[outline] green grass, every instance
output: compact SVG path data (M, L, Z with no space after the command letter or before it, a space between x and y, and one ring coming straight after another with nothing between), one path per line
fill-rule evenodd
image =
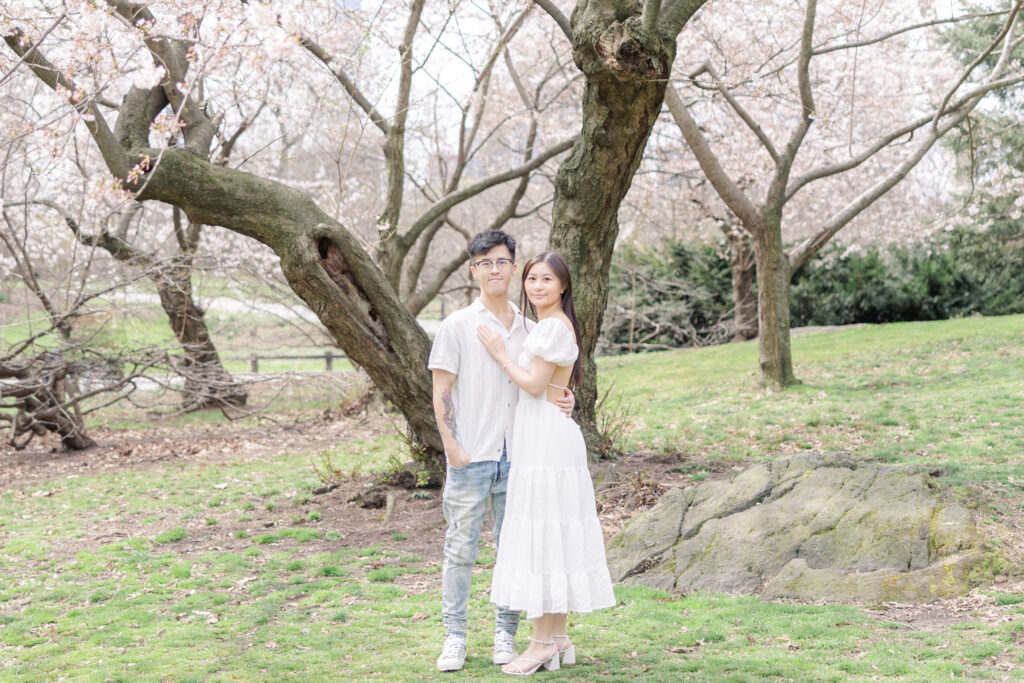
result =
M71 680L123 681L376 680L453 680L433 669L442 639L439 566L441 550L423 559L408 557L398 549L406 534L391 532L375 545L346 546L343 529L331 529L314 513L322 502L308 493L318 484L307 450L292 449L258 460L229 455L220 461L155 463L150 469L92 471L0 490L0 681ZM1009 476L1024 482L1020 455L1024 437L1018 413L1024 397L1024 316L862 328L793 338L797 374L806 384L784 393L766 393L756 386L756 343L601 360L602 381L613 380L637 422L628 442L632 449L678 460L680 470L697 482L725 465L743 464L802 449L846 450L862 458L942 469L942 477L996 519L1020 513L1024 491L1003 485ZM569 618L580 664L541 678L577 681L932 680L955 678L1020 680L1024 661L1024 597L1018 589L989 591L993 603L1008 619L992 619L981 610L947 626L923 629L875 619L870 610L854 606L769 603L753 597L696 594L681 596L641 587L616 586L616 608ZM493 611L488 595L494 552L483 548L472 580L467 678L502 679L489 660ZM397 434L338 443L327 455L342 472L380 470L401 444ZM269 529L252 520L270 505L281 522ZM409 577L432 579L426 591L408 589ZM523 626L518 643L525 647L529 626ZM137 532L111 536L112 526Z
M627 449L678 457L682 462L691 457L729 462L759 460L798 450L845 451L866 459L927 467L940 465L947 481L958 483L1024 478L1024 422L1019 417L1024 395L1024 316L868 326L823 334L797 335L792 340L795 374L804 383L782 392L767 392L757 385L757 341L703 349L604 359L600 365L602 383L620 393L623 404L636 410Z

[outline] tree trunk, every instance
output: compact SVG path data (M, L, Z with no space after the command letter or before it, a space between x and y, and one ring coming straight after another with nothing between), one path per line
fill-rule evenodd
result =
M191 269L186 266L171 266L156 283L161 304L168 317L172 329L184 352L185 357L180 369L185 379L183 407L188 410L198 410L208 408L225 408L229 406L244 406L248 400L244 385L233 378L224 367L205 323L204 312L195 302L192 295L191 278Z
M578 11L573 14L574 60L586 78L582 104L583 122L582 134L558 170L549 248L566 256L572 268L574 304L580 328L584 375L581 385L576 388L576 415L591 446L596 443L595 412L597 397L596 368L593 356L607 302L611 258L619 228L617 218L619 207L639 166L648 137L659 115L675 50L674 41L664 41L657 35L643 32L637 16L619 22L607 13Z
M11 435L8 442L16 451L24 448L34 436L52 432L59 434L63 447L73 450L82 450L95 446L95 441L87 435L80 411L68 395L73 389L73 384L68 383L69 366L60 352L48 352L31 361L19 363L17 361L0 364L0 378L5 380L0 386L0 398L5 399L4 408L14 408L14 414L7 413L3 419L11 424ZM18 441L21 435L28 435L25 439Z
M781 212L767 215L762 209L762 229L756 231L754 238L758 287L759 357L760 377L762 384L781 388L798 383L793 371L790 344L790 311L789 306L790 270L787 254L783 248L781 226Z
M750 245L750 239L745 233L735 230L726 233L730 244L730 267L734 308L734 332L732 341L744 341L758 337L758 320L757 299L754 294L753 285L756 264L753 251Z
M65 219L73 233L86 245L101 247L117 260L143 269L146 274L156 287L161 305L167 316L170 326L184 353L185 359L179 368L185 379L183 406L186 410L193 410L246 405L247 394L243 385L232 378L223 365L205 323L205 313L195 302L192 295L192 280L194 257L200 241L202 225L190 224L186 230L182 228L179 207L173 207L174 233L178 242L178 254L169 262L165 262L106 231L87 236L82 234L76 221L66 215ZM122 224L117 234L124 233L139 204L121 216Z

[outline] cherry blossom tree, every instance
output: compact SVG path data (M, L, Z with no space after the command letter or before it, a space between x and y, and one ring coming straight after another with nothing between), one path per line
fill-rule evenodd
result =
M966 67L937 74L933 61L926 71L914 70L914 45L933 59L941 50L934 38L916 38L916 33L938 25L992 16L988 13L973 13L945 19L924 16L910 22L892 22L890 2L865 3L852 15L846 6L824 6L825 20L819 18L819 2L804 2L802 21L784 15L791 5L764 6L765 17L783 18L762 46L773 58L750 63L736 62L739 40L751 42L751 35L722 37L708 48L717 52L688 73L689 86L714 95L686 101L674 87L666 95L667 106L703 171L724 203L753 240L757 264L760 368L762 382L781 387L795 382L789 340L789 281L793 273L845 227L903 180L945 134L965 120L987 95L1024 83L1024 73L1011 59L1024 41L1020 28L1021 1L1011 2L996 10L1002 18L1001 28ZM708 105L727 108L759 148L730 168L713 148L699 119ZM844 191L835 183L812 205L814 229L787 250L783 216L794 197L819 181L844 177L848 182L855 170L861 183ZM863 56L872 48L883 51L872 60ZM875 108L857 107L858 100L873 101ZM730 25L729 18L720 16L721 27ZM899 122L891 114L906 113ZM723 5L726 14L737 9Z
M289 285L307 303L348 356L369 373L384 395L402 411L425 461L438 465L442 457L432 411L426 361L429 341L413 317L465 261L464 254L452 255L427 278L424 267L437 234L455 222L451 212L487 190L511 181L518 183L490 224L497 227L519 215L526 177L573 144L571 140L547 141L537 107L551 96L545 90L561 71L539 79L534 90L507 87L520 101L513 111L492 112L488 104L495 68L514 69L503 55L531 12L530 6L481 10L466 2L433 9L422 0L383 3L380 13L351 13L318 4L219 3L212 0L139 4L125 1L48 3L42 0L5 7L2 31L8 50L3 79L20 85L30 73L57 95L47 105L56 116L27 124L56 132L80 144L76 131L85 130L103 165L109 196L144 203L161 202L178 208L192 225L219 226L261 242L276 254ZM367 128L381 139L385 183L374 238L347 224L339 198L325 202L322 190L332 182L344 189L349 179L340 171L311 183L292 176L305 159L284 165L282 152L318 142L301 127L323 125L323 112L332 108L343 113L340 137L351 143L352 160L367 152ZM443 165L440 157L409 151L410 127L421 104L441 109L439 92L461 112L457 123L436 137L455 140L456 153L445 159L442 182L435 182L429 171ZM224 165L216 161L240 123L236 105L266 100L286 129L279 132L263 121L246 136L245 151ZM452 54L462 59L475 84L463 97L452 90ZM395 60L352 42L353 27L362 27L368 44L389 46ZM409 185L419 188L427 206L405 218L414 201L405 196ZM378 62L394 67L360 75L361 66ZM484 164L485 151L504 145L505 152ZM457 44L468 28L480 34L468 45ZM388 114L381 102L392 94L394 103ZM480 176L488 163L505 167ZM308 156L333 154L337 145ZM447 60L430 60L447 51Z

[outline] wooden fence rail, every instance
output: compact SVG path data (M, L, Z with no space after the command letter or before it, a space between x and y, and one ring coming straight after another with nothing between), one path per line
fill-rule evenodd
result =
M278 355L272 356L252 354L245 358L226 358L222 360L248 360L251 373L259 373L259 360L309 360L322 359L324 362L325 371L333 371L334 359L345 360L345 355L329 350L322 354L312 355Z

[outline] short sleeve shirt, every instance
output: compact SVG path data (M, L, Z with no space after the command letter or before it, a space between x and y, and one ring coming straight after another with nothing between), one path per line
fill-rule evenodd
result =
M469 454L473 462L500 460L506 441L509 437L518 398L518 388L490 355L477 336L477 327L483 323L503 337L509 358L517 359L533 323L525 318L516 306L510 303L515 315L511 328L507 329L483 304L478 298L470 305L453 313L443 320L435 336L428 362L429 370L443 370L456 375L452 396L455 414L455 438L461 448Z

